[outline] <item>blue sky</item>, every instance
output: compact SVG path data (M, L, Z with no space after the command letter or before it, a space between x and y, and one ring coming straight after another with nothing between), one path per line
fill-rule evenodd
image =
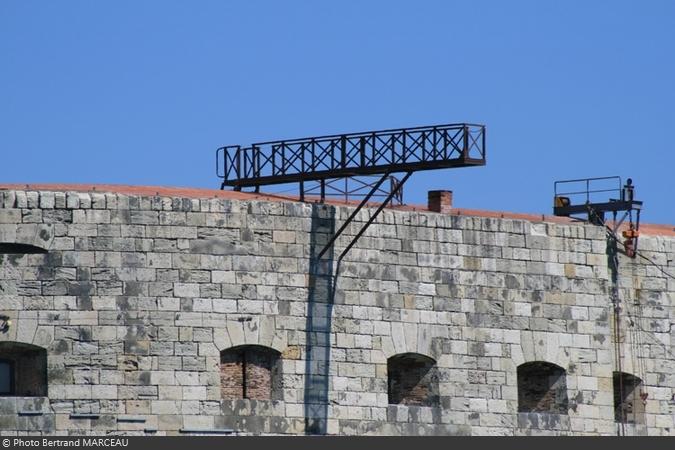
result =
M416 1L270 2L182 1L50 2L3 0L0 4L0 153L0 182L107 183L215 187L214 150L221 145L365 130L459 122L487 124L488 163L487 167L419 173L406 186L406 202L425 203L428 189L453 189L456 207L550 213L554 180L607 175L631 176L645 205L644 221L675 224L673 132L675 128L675 1Z

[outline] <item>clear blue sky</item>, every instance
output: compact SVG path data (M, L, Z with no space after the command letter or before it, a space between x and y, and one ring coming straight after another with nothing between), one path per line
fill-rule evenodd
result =
M364 130L470 121L488 125L488 163L487 167L419 173L406 188L406 202L425 203L427 189L454 189L456 207L551 213L553 180L604 175L632 176L645 206L644 221L675 224L674 192L675 166L675 2L671 1L344 1L338 2L114 1L0 1L0 182L107 183L215 187L214 151L220 145Z

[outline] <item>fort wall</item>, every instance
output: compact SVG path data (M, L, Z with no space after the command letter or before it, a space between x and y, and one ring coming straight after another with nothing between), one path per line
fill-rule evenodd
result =
M339 264L336 258L374 210L364 208L336 244L320 259L315 258L338 226L348 217L354 207L250 198L173 197L96 192L0 190L0 276L0 313L12 322L0 334L0 357L23 343L46 351L46 375L29 377L36 386L27 396L18 391L0 396L0 434L214 434L218 433L383 435L674 434L675 361L671 326L675 318L675 237L643 235L638 242L642 257L632 259L619 252L617 269L602 226L386 209ZM634 419L617 421L617 372L627 373L642 380L627 413ZM544 397L535 378L542 365L526 373L527 363L538 362L564 370Z

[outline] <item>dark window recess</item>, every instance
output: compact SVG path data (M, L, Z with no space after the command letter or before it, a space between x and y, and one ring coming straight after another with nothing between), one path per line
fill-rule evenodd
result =
M561 367L551 363L543 362L529 362L519 366L517 370L518 394L518 412L525 412L568 414L568 399L566 381L566 371Z
M47 253L47 250L40 247L28 244L16 243L0 243L0 254L38 254Z
M280 353L270 348L253 345L248 345L228 349L221 352L220 376L221 380L221 394L223 399L243 399L276 400L281 398L281 366Z
M645 406L641 396L643 385L641 379L631 374L620 372L613 372L613 379L614 401L615 421L625 423L644 424Z
M0 395L7 396L47 396L47 354L44 348L22 343L12 342L0 342Z
M0 360L0 395L12 395L14 391L14 369L12 361L6 360Z
M424 355L413 353L406 353L390 357L387 362L388 384L388 398L390 404L397 404L427 406L438 406L439 402L438 377L438 371L435 360Z

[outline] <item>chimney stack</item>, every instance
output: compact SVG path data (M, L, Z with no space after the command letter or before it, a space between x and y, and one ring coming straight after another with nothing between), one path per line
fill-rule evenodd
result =
M452 207L453 193L452 191L442 190L434 190L428 192L428 209L433 212L442 213L449 213Z

